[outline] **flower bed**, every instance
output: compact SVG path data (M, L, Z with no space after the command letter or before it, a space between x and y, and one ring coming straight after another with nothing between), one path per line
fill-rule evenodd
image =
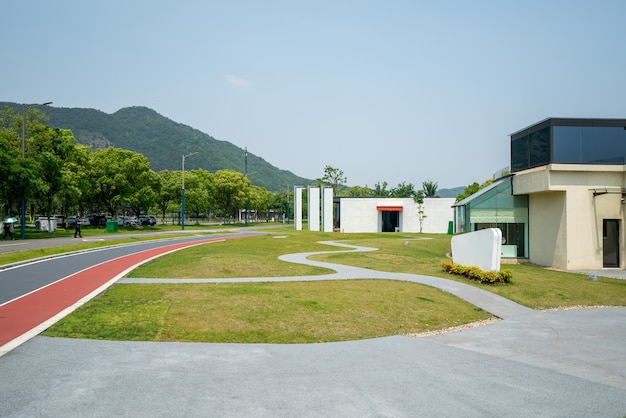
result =
M484 271L477 267L460 265L446 260L441 263L443 271L452 274L463 276L470 280L485 284L510 283L512 278L512 271L508 270L501 270L500 272L490 271Z

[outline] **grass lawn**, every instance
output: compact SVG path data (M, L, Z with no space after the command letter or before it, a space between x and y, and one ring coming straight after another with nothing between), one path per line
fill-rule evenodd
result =
M441 291L413 283L373 280L362 280L326 282L218 284L118 284L49 329L44 335L118 340L296 343L351 340L439 329L488 318L490 314ZM311 258L378 270L423 274L457 280L464 280L442 272L440 264L450 248L450 236L419 234L339 234L284 230L280 236L262 236L192 247L157 259L130 273L132 277L216 278L229 277L313 275L327 273L324 269L279 262L278 255L298 252L331 251ZM512 284L489 286L469 283L537 309L568 306L592 306L599 305L626 306L626 281L602 278L595 283L583 275L560 272L522 265L502 265L514 271ZM377 252L357 253L339 253L341 249L316 243L322 240L343 240L348 243L379 248Z
M379 270L396 272L415 273L461 281L495 293L534 309L545 309L561 307L590 306L626 306L626 280L603 278L596 282L589 280L587 275L557 271L521 264L502 264L502 269L510 269L513 273L512 283L504 285L481 285L443 272L440 264L445 258L445 253L450 250L450 237L443 235L433 235L427 239L393 238L393 235L386 239L366 238L349 241L355 244L379 248L379 251L366 253L342 253L314 256L311 259L358 266Z
M487 313L439 290L406 282L371 280L352 280L325 282L218 284L178 284L158 285L130 284L116 285L102 295L49 329L44 335L83 338L156 341L195 341L241 343L310 343L351 340L417 332L462 324L488 318Z

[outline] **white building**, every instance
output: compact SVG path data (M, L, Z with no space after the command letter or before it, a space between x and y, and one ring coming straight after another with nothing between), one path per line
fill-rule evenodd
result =
M417 203L411 198L386 198L364 197L339 197L339 227L342 232L349 233L372 232L399 232L448 233L450 225L454 218L454 212L452 208L455 202L455 198L425 198L421 215Z

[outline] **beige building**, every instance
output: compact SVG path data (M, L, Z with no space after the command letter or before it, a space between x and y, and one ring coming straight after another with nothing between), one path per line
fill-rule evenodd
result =
M456 205L456 219L461 231L471 231L498 224L514 227L513 241L507 244L521 244L526 249L516 248L517 257L525 258L534 263L566 270L626 268L625 200L626 194L626 119L574 119L550 118L511 135L511 176L494 182L490 190L474 195ZM499 211L508 214L508 220L497 215ZM527 214L523 213L526 198ZM473 209L483 215L471 214Z
M625 246L623 230L624 222L624 188L626 181L624 165L551 164L518 173L513 179L513 188L516 194L529 195L529 258L532 262L565 270L588 269L597 269L605 267L624 268L626 259L623 255Z

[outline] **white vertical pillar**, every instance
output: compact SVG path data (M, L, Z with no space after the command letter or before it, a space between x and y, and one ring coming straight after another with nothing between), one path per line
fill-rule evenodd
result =
M310 231L320 231L320 189L316 187L308 187L308 227Z
M295 230L302 230L302 193L303 187L298 186L294 186L294 226Z
M322 212L323 232L333 232L333 219L334 221L333 212L333 191L332 187L326 187L323 189L322 202L323 207Z

